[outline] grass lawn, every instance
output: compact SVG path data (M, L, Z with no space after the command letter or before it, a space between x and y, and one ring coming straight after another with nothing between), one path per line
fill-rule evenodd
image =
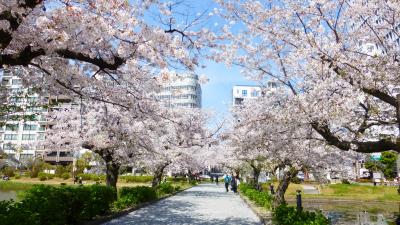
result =
M316 195L308 194L302 194L303 198L308 199L319 199L342 200L367 201L379 201L400 202L400 196L397 191L397 187L381 186L368 186L356 184L332 184L328 185L314 185L319 188L321 194ZM288 199L294 198L296 194L296 190L302 190L302 184L290 184L288 189L286 195Z
M9 181L0 181L0 191L15 191L26 190L30 188L35 184L54 185L59 185L62 183L69 185L73 185L73 179L67 179L65 180L61 178L55 178L43 181L41 181L37 178L29 178L23 177L19 179L12 179ZM124 179L120 179L117 184L117 187L123 187L146 186L151 186L150 182L145 183L131 182L127 182L126 183ZM180 182L172 182L172 186L180 186L182 190L192 186L187 182L183 182L179 181ZM97 183L88 179L87 181L83 181L83 185L91 185ZM106 184L103 180L100 184Z

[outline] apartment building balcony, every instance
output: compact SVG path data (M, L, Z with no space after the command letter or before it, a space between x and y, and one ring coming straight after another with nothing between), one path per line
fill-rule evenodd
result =
M43 160L48 163L53 164L68 164L72 163L74 159L73 154L71 151L45 151L43 155Z

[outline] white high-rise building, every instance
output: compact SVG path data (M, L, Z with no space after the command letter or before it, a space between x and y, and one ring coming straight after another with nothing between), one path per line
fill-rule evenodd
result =
M166 107L175 108L173 107L196 108L201 108L201 94L202 96L201 85L200 87L198 76L194 74L176 74L169 79L169 80L164 82L159 93L157 93L157 98L164 103Z
M41 97L28 88L24 87L17 70L14 71L4 70L1 82L1 88L8 93L6 98L3 104L17 107L17 110L11 112L1 118L0 131L0 149L10 157L20 161L26 159L38 157L42 157L46 162L55 163L69 163L73 160L71 151L53 151L50 149L45 149L43 143L45 139L46 131L49 125L46 116L48 112L64 108L76 107L71 98L66 96L49 96Z

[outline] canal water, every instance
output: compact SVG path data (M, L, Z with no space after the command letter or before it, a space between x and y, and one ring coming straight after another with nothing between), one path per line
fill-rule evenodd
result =
M303 205L304 209L309 210L321 210L331 221L331 225L396 225L395 221L396 221L399 211L400 203L376 202L348 201L344 201L308 200L304 200ZM289 202L289 204L294 205L296 202Z
M12 200L10 199L16 200L17 196L17 192L15 191L0 191L0 201L7 200Z

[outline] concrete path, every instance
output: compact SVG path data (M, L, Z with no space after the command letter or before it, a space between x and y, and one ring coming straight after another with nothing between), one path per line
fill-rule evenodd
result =
M129 224L142 225L182 225L184 224L191 225L262 225L258 218L244 202L236 195L231 192L226 193L222 183L217 186L214 184L201 184L176 195L130 213L124 216L105 223L107 225L114 225L118 224L125 225Z
M309 185L302 185L304 194L320 194L318 189L316 187Z

